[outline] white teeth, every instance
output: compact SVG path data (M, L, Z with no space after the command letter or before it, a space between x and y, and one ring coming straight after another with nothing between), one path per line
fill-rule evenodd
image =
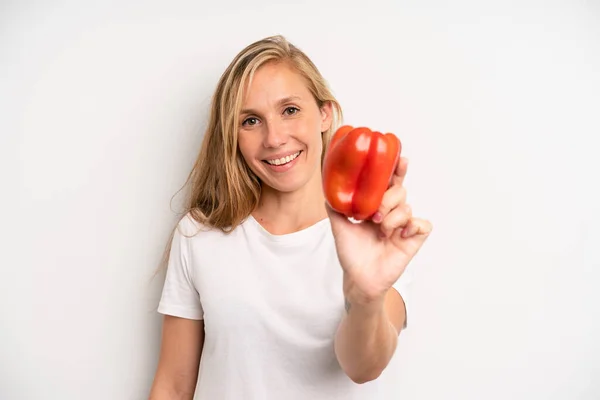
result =
M290 162L296 158L300 154L300 150L298 152L292 155L291 155L277 159L271 160L267 160L268 163L272 165L281 165L286 164Z

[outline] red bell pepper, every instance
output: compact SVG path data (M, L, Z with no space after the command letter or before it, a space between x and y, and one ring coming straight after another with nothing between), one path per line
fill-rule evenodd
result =
M388 189L390 181L400 157L402 146L400 140L392 133L383 134L365 127L356 127L345 125L337 130L329 143L324 160L323 171L323 187L326 200L329 205L334 211L359 221L370 218L379 209L384 193Z

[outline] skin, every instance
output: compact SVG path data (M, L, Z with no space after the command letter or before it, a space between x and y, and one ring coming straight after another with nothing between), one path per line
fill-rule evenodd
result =
M260 203L253 215L266 229L275 234L284 234L308 227L328 216L323 205L325 201L321 185L320 160L323 149L321 133L330 127L332 119L332 111L330 103L320 109L309 91L303 78L284 63L271 63L261 67L255 75L252 83L247 89L240 117L239 148L248 165L261 180L263 184ZM280 153L293 152L302 150L293 168L285 173L275 173L262 161L273 158ZM302 213L297 212L298 208L303 209Z
M283 62L265 65L259 72L247 91L240 122L239 147L244 158L263 183L263 195L254 215L266 229L275 234L285 234L310 226L326 217L330 218L338 254L344 273L344 291L348 313L339 326L335 340L335 350L340 365L352 380L361 383L378 378L389 362L397 345L397 339L406 317L404 303L400 295L392 287L431 232L430 222L412 217L411 207L406 204L406 190L403 185L408 163L407 158L401 158L396 167L390 188L385 193L378 212L365 224L353 224L346 218L334 212L325 205L322 187L320 158L322 150L321 133L330 127L332 118L330 104L319 109L301 76ZM264 162L278 153L303 150L294 167L284 173L273 172ZM280 101L292 97L294 101Z
M163 321L161 349L157 368L149 397L150 400L193 400L198 375L198 371L204 340L204 322L200 320L194 320L165 315Z
M406 190L403 185L407 169L407 160L402 157L396 167L391 187L386 191L379 210L369 222L354 224L327 207L323 193L321 175L322 132L328 129L332 122L332 111L330 103L320 108L312 96L303 77L285 63L269 63L257 70L252 83L246 87L240 120L239 145L241 154L263 184L261 199L253 215L265 229L274 234L287 234L306 228L325 218L330 218L338 256L344 272L343 290L346 301L347 314L343 317L335 336L335 352L340 366L353 382L364 383L377 378L387 366L397 346L398 336L406 318L403 299L392 286L428 237L432 227L428 221L413 217L411 209L406 203ZM192 399L204 338L203 322L165 316L160 360L150 399L156 400L175 399ZM300 155L292 168L284 172L274 172L263 161L282 153L301 151Z

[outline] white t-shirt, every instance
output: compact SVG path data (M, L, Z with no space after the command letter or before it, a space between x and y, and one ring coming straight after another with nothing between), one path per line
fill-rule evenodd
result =
M271 235L251 216L228 236L217 230L205 230L187 214L179 223L173 239L166 279L158 309L159 313L197 320L204 319L205 335L195 399L204 400L380 400L377 380L359 386L348 378L338 364L333 347L336 330L345 312L342 284L342 269L338 260L329 220L325 219L306 229L286 235ZM409 277L405 271L394 286L402 295L409 315L408 287Z

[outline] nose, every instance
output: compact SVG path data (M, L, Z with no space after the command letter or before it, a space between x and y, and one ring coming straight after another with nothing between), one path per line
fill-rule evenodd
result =
M275 148L280 147L286 143L288 139L289 135L285 126L274 121L268 121L265 128L263 144L265 148Z

